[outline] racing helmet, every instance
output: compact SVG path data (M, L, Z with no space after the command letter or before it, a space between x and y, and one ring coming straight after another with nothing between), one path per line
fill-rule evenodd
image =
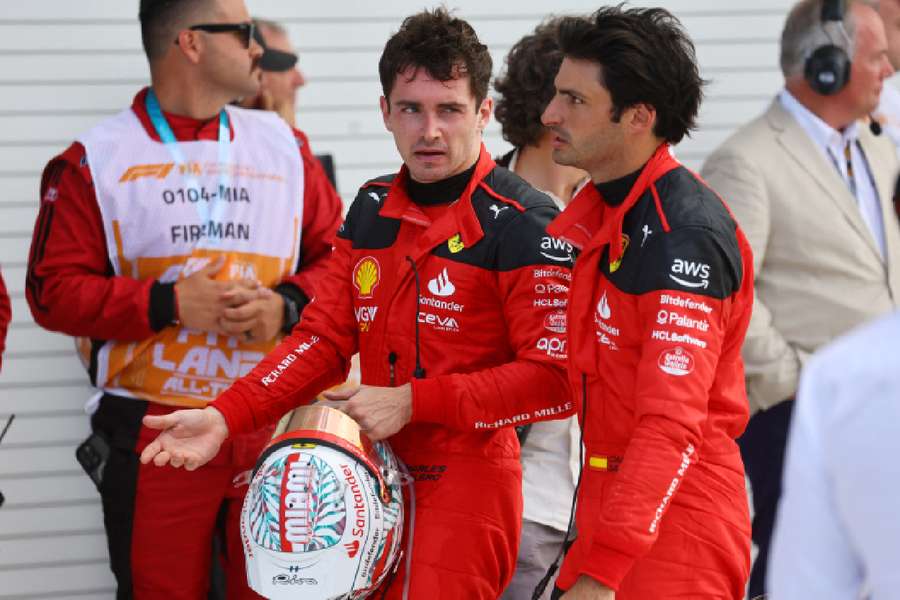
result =
M368 597L395 568L399 557L404 518L401 465L386 442L372 443L349 416L337 410L323 406L309 406L295 410L287 432L274 438L258 458L243 505L240 527L249 586L257 593L269 599L354 600Z

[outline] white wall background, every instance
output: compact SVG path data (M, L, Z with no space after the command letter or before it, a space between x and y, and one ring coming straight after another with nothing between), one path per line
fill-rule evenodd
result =
M130 104L134 94L149 78L140 45L136 0L3 0L0 15L0 264L13 301L13 320L0 379L0 427L6 413L18 415L0 450L0 487L8 502L0 510L0 599L113 599L115 584L109 571L98 495L73 458L75 446L88 434L88 421L81 407L91 391L68 338L43 331L32 322L23 294L26 260L38 202L39 177L46 162L90 126ZM347 200L365 179L394 170L400 165L391 139L384 131L377 108L379 88L376 65L382 46L403 17L433 0L394 0L379 3L345 0L315 3L296 0L247 0L253 14L285 22L300 52L300 65L310 81L300 94L300 127L308 133L315 152L330 152L336 158L339 190ZM678 147L678 157L697 170L707 154L739 125L762 111L782 81L777 66L777 40L790 0L756 0L752 4L718 0L640 0L635 5L662 4L680 17L696 42L703 76L712 80L701 114L699 132ZM597 4L576 0L500 2L448 0L490 46L497 71L511 44L534 27L549 10L559 13L590 12ZM486 132L486 144L494 154L508 149L495 124Z

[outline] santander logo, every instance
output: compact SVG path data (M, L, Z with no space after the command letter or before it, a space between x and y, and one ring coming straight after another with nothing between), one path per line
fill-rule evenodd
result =
M429 291L436 296L443 297L447 297L453 295L456 290L454 285L450 280L446 267L434 278L429 281L427 287Z
M355 558L359 551L360 545L359 540L353 540L352 542L344 544L344 546L348 553L348 557L352 559Z

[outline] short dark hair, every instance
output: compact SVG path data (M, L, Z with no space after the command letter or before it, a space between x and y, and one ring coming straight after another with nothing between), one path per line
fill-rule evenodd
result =
M570 17L563 19L559 26L559 40L565 57L599 63L601 83L610 93L613 106L612 120L618 121L625 109L641 103L655 107L657 118L653 134L675 145L696 128L696 119L703 96L702 89L706 82L699 75L694 46L678 19L663 8L624 8L620 5L601 8L589 17Z
M140 0L139 11L139 19L141 27L142 44L149 62L162 57L175 40L181 28L187 25L186 17L194 12L200 7L206 8L210 0Z
M426 10L404 19L398 32L392 35L385 46L379 62L379 74L384 96L388 99L398 74L411 67L424 69L430 77L445 82L456 78L463 74L468 76L471 90L479 107L487 95L492 69L492 60L487 46L480 42L473 28L464 20L451 16L447 10L441 7L430 11Z
M538 144L546 129L541 121L541 115L555 93L554 80L563 58L557 39L560 18L555 18L538 25L534 32L525 36L514 45L507 56L505 73L495 81L494 88L500 95L496 102L495 117L501 125L503 138L517 148Z

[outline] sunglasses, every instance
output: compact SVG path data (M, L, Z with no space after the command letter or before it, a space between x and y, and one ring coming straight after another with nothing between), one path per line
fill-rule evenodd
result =
M187 28L192 31L201 31L209 33L237 33L244 47L248 49L250 48L251 41L254 37L255 25L251 22L245 22L241 23L226 23L204 24L196 24ZM177 38L174 43L178 44Z

